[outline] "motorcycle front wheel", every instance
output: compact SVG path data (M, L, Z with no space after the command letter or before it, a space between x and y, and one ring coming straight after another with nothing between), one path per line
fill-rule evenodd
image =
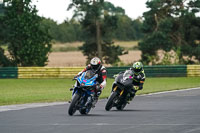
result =
M117 97L117 92L113 91L115 92L112 92L105 107L105 110L108 111L112 108L115 101Z
M68 114L71 116L76 112L77 108L76 108L79 101L80 95L78 94L74 94L73 98L68 110Z
M116 109L119 110L123 110L125 107L127 103L125 101L123 104L116 106Z
M79 112L84 115L87 115L91 109L92 108L86 108L84 109L80 109Z

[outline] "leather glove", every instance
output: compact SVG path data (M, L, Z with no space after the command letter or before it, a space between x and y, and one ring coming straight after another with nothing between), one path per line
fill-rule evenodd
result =
M72 80L76 80L78 76L76 76L78 75L74 76Z
M139 90L139 86L134 86L135 91L136 90Z

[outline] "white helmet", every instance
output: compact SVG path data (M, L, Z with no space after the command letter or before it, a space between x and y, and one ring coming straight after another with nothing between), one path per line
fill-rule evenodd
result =
M95 58L92 58L90 62L92 69L97 70L101 64L101 60L97 57L93 57Z

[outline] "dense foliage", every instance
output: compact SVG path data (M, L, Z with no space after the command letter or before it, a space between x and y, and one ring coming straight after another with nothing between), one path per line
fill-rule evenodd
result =
M150 10L144 13L143 29L145 36L141 42L139 43L139 47L142 52L142 61L146 64L159 64L157 63L166 64L173 64L171 63L180 64L191 64L200 62L200 17L197 16L197 14L200 10L200 0L189 0L191 1L183 0L152 0L145 3ZM158 54L158 50L164 50L165 56L161 62ZM176 61L173 62L171 61L172 57ZM174 55L172 56L172 52Z
M37 14L37 12L36 7L31 5L31 0L5 0L4 2L6 6L5 5L5 10L2 23L4 31L5 31L3 40L5 44L8 44L8 50L12 60L15 65L20 66L44 66L48 59L48 57L47 56L51 48L51 38L48 33L47 29L43 26L41 26L41 20L42 20Z
M5 36L6 31L3 25L3 16L4 14L3 3L0 3L0 46L3 45L3 40ZM0 47L0 66L12 66L13 65L11 61L12 60L9 60L7 56L6 57L4 49Z
M54 41L60 42L62 43L69 42L80 41L84 40L82 38L82 31L81 26L79 22L74 20L75 19L67 20L64 22L60 24L57 24L54 20L50 19L43 18L42 23L44 25L49 28L49 33L52 37Z
M57 23L53 20L48 18L43 18L43 19L42 23L49 28L49 32L53 39L54 40L61 43L79 41L83 41L85 40L84 35L85 34L84 29L82 29L81 23L76 19L72 18L71 20L64 20L66 21L60 24ZM115 30L112 31L112 35L113 39L122 41L139 40L143 37L142 28L142 19L140 18L133 20L124 14L122 15L118 15L117 27L116 25Z
M64 23L59 24L50 19L39 17L35 6L31 5L31 0L4 0L5 5L4 9L0 3L0 66L44 66L48 60L48 54L51 48L51 39L62 43L66 42L81 41L85 42L80 48L88 58L88 60L95 56L100 56L107 64L114 64L119 61L118 56L124 53L121 47L113 45L113 40L141 40L139 44L139 48L142 52L142 62L145 64L196 64L200 62L200 19L199 15L200 9L200 0L150 0L145 3L150 10L143 14L143 18L140 18L133 20L126 15L124 9L115 6L111 3L103 0L71 0L71 3L68 8L70 9L74 9L74 17L70 20L66 19ZM10 55L5 57L5 52L2 48L2 44L8 46L6 54ZM159 56L160 53L164 53L164 57Z
M70 9L75 6L75 12L74 17L79 19L79 21L82 27L84 43L82 47L80 48L83 52L88 58L88 62L92 57L96 56L100 57L104 62L109 64L113 64L119 61L119 57L118 56L123 54L123 48L116 46L113 45L113 40L118 33L122 33L121 36L124 32L124 39L123 37L119 38L122 39L127 40L126 31L129 28L124 29L123 25L126 25L126 19L130 20L125 14L125 12L121 7L116 7L112 4L108 2L104 2L104 0L95 0L91 1L89 0L72 0L72 2L69 6L69 10ZM122 28L122 30L117 30L118 27ZM131 25L131 22L129 21L129 25Z
M37 15L37 11L35 7L30 4L32 0L18 0L14 1L10 0L5 0L6 6L4 10L0 10L0 45L4 44L4 48L6 47L10 56L9 57L5 56L4 50L0 47L0 59L1 57L0 66L16 66L14 65L22 66L43 66L47 61L47 56L50 50L51 44L50 45L51 36L53 40L62 43L67 42L82 41L86 42L82 48L81 46L81 50L83 50L84 54L88 56L88 60L97 54L97 46L92 44L98 43L94 41L91 43L92 37L94 40L96 33L96 28L93 27L97 25L93 21L95 17L99 19L98 20L100 25L99 29L101 34L101 38L100 42L102 46L101 51L102 51L102 55L106 63L110 63L112 64L120 60L119 59L118 56L122 54L123 49L120 47L112 45L115 43L111 40L136 40L141 39L143 35L141 31L141 27L142 23L141 19L132 20L127 15L126 17L124 9L117 7L110 3L102 1L98 1L96 5L88 4L87 8L82 5L82 12L89 12L84 16L80 17L75 17L70 20L66 19L63 23L59 24L52 20L46 18L42 18ZM74 0L75 4L83 0ZM79 15L78 10L74 15ZM99 12L97 15L92 12ZM88 29L87 30L88 25L90 25ZM4 13L4 16L1 14ZM93 14L93 18L91 16ZM85 20L83 19L85 16Z

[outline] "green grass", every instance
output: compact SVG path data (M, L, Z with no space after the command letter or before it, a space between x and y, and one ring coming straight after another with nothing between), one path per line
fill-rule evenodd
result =
M74 83L75 82L70 79L0 79L0 105L20 104L25 103L47 102L63 101L67 101L71 99L71 93L68 88L71 88ZM196 87L200 87L200 77L196 77L190 78L182 77L184 78L147 78L144 85L144 89L143 90L138 92L137 94L144 94L153 92L157 92L169 90L174 90L179 89ZM113 80L115 79L108 79L107 84L107 86L103 91L101 98L104 98L109 96L112 84Z

